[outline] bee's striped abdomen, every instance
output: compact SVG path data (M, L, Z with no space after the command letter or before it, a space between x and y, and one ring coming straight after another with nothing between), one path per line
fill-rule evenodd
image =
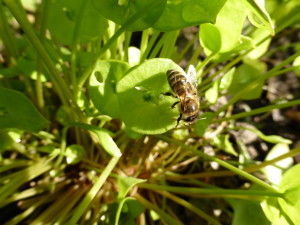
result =
M187 91L186 89L186 85L188 85L186 77L180 72L175 70L168 70L167 73L168 81L171 88L174 93L180 96Z

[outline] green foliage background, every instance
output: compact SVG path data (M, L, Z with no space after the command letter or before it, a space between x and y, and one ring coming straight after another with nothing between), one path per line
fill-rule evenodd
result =
M284 99L278 98L265 107L251 108L244 112L235 113L233 109L240 101L260 99L268 79L292 72L299 76L300 43L294 42L269 51L274 35L285 35L285 31L294 31L298 29L300 3L295 0L286 1L222 0L84 0L73 1L69 0L0 0L0 219L5 224L212 224L252 224L254 219L256 224L297 224L299 207L297 200L300 190L299 179L294 179L299 172L299 165L293 166L292 157L299 154L300 149L295 147L293 141L277 135L267 135L260 131L258 125L251 121L254 115L270 112L275 109L294 107L300 104L296 96ZM174 129L180 113L171 107L177 99L163 94L170 91L166 76L166 70L175 69L185 73L180 66L196 65L201 111L198 121L188 128L182 121L178 129ZM246 145L240 136L233 134L238 130L250 132L269 146L265 161L256 161L250 157ZM289 56L271 68L264 59L271 59L275 52L289 50ZM239 185L226 185L234 174L238 176ZM264 174L265 179L259 179L258 174ZM239 126L239 120L248 125ZM217 169L212 162L218 163Z

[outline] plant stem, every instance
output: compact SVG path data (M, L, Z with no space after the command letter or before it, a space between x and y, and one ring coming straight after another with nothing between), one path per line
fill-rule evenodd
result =
M164 191L154 190L155 192L159 193L164 196L169 198L175 202L176 202L186 208L190 210L196 214L200 217L208 221L210 225L211 224L216 225L221 225L221 223L220 223L212 217L203 211L187 201L184 200L184 199L174 195L168 192Z
M162 210L158 206L154 205L150 202L137 193L132 197L134 197L142 204L147 208L153 210L160 215L160 217L166 221L168 223L166 224L179 225L184 225L179 221L174 219L168 214Z
M144 183L140 183L136 185L140 188L144 188L146 189L166 191L183 194L188 195L198 196L203 195L212 195L221 197L225 197L230 196L230 197L249 196L261 196L278 197L282 198L284 194L277 192L270 191L250 190L240 190L232 189L210 188L198 188L190 187L172 186L157 184Z
M43 89L43 85L41 80L42 76L42 70L43 66L42 61L40 57L38 57L36 62L37 66L37 73L36 86L37 106L45 115L45 111L44 106L45 105ZM40 28L39 30L40 30L39 34L41 43L44 44L45 44L46 36L46 25L48 20L49 10L50 0L46 0L42 2L42 13L39 18L38 24Z
M75 210L72 217L71 218L68 222L67 224L70 225L76 224L80 218L84 213L93 200L112 171L114 169L120 158L121 157L112 157L112 158L99 177L93 186L90 190L86 195L84 199L82 200L80 204Z
M23 7L22 9L17 2L13 0L3 0L22 28L26 34L28 38L40 56L49 71L49 75L54 86L58 94L64 105L70 106L75 110L77 117L82 118L82 113L78 107L75 100L74 100L71 92L68 86L62 78L56 68L49 56L43 45L37 36L31 25L26 17Z
M159 58L171 58L175 48L176 48L175 44L179 34L179 30L175 31L169 32L166 33L166 42L164 42L162 49L160 53Z
M239 113L228 117L216 119L211 122L214 123L220 123L224 121L235 120L241 118L248 117L253 115L260 114L266 112L268 112L274 109L278 109L285 108L297 105L300 105L300 100L294 100L289 102L277 104L272 105L263 107L246 112Z
M78 97L77 94L78 92L77 87L78 89L77 82L77 76L76 72L77 64L77 46L79 42L79 36L82 24L83 18L83 16L89 2L89 0L84 0L86 1L82 1L78 15L76 18L74 26L74 30L73 32L71 48L72 48L71 55L71 80L73 91L73 95L75 99Z
M237 174L235 172L222 170L220 171L215 171L203 172L199 173L178 175L176 174L167 174L166 178L170 180L174 180L193 179L198 179L208 177L215 177L232 176ZM253 165L243 168L243 171L250 173L253 172L258 171L263 168L270 165L273 165L278 162L284 159L291 157L293 157L300 154L300 148L296 148L289 151L289 152L279 156L271 160L265 161L257 165Z
M3 5L0 0L0 32L4 45L8 52L8 54L11 58L8 59L10 64L14 63L15 60L18 56L18 50L16 42L13 34L12 33L5 15Z
M240 99L240 96L248 92L253 89L258 85L263 82L267 79L275 76L281 73L279 70L285 66L289 64L299 56L300 56L300 50L293 55L288 58L261 76L256 80L255 80L246 87L237 93L224 105L218 109L215 113L216 116L220 114L222 112L229 106L233 104Z
M154 45L158 38L160 34L160 33L161 32L154 30L150 40L148 43L147 47L143 53L144 54L141 54L140 62L143 62L147 57Z
M158 135L159 138L167 142L177 144L175 145L181 146L181 147L190 151L194 154L202 157L205 159L216 162L220 165L236 173L241 176L245 177L246 179L250 180L255 183L267 189L268 190L275 192L277 192L277 190L271 186L252 175L224 161L214 157L208 155L204 153L193 147L185 145L185 144L179 141L175 140L174 140L163 135Z

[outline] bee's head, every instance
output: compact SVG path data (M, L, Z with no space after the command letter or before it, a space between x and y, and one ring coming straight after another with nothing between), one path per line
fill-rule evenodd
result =
M198 112L195 114L184 118L184 121L190 124L191 124L197 121L198 119Z

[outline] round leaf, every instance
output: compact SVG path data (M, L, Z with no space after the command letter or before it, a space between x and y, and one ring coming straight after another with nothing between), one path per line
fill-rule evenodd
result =
M79 162L85 158L86 156L86 152L84 148L80 145L79 145L74 144L67 147L65 155L66 155L66 159L68 164L75 164Z
M229 94L234 95L238 93L244 88L245 88L249 85L254 81L260 78L262 73L265 71L265 65L264 63L260 63L256 61L247 61L247 62L238 67L233 76L232 82L228 90ZM261 94L262 92L262 88L264 84L262 80L261 83L254 88L250 91L246 93L241 96L241 99L249 100L258 98Z
M218 13L223 6L226 1L224 0L212 0L208 1L204 0L169 0L161 16L157 22L152 26L156 29L162 31L170 31L175 30L186 27L197 25L204 23L215 23L216 19Z
M231 50L240 44L241 33L246 17L246 13L244 5L242 1L238 0L227 0L224 6L220 11L217 18L215 25L210 25L204 24L200 26L200 33L201 43L203 43L204 47L209 50L213 52L217 50L222 53L227 52ZM218 45L216 47L207 40L205 40L212 36L214 43ZM213 34L219 35L221 36L214 37ZM216 27L213 29L212 31L212 27Z
M28 131L37 132L41 130L47 126L48 122L39 112L32 103L26 96L19 92L12 90L0 87L0 128L16 128Z
M212 24L208 24L202 24L201 27L201 31L199 34L200 36L201 44L211 51L212 52L217 53L221 49L222 43L221 32L218 27Z
M266 167L262 169L268 179L271 183L275 185L279 185L280 181L281 181L283 172L293 164L293 159L291 158L287 158L285 159L277 162L272 165L266 166ZM277 144L271 149L266 157L265 161L271 160L281 155L289 152L290 150L287 144L279 143L281 144Z
M89 94L92 100L95 107L102 113L110 116L113 118L121 118L121 114L120 112L119 105L116 93L116 85L119 80L124 76L125 72L129 69L129 65L126 63L118 61L98 61L94 69L90 78L89 84Z
M166 0L146 0L130 1L130 0L122 2L118 0L92 0L93 3L97 10L107 18L113 21L118 24L122 25L135 15L141 14L140 16L126 27L126 29L133 31L143 30L149 28L160 16L166 4Z
M135 132L146 134L158 134L163 133L175 127L176 125L176 120L179 116L179 112L177 108L171 109L172 104L178 100L171 96L164 96L163 93L169 92L170 88L168 83L166 74L167 70L173 69L182 70L179 66L169 59L152 59L129 71L126 76L124 76L117 85L117 92L120 109L122 113L122 118L125 124Z
M13 140L5 130L0 130L0 153L4 152L4 150L10 149L14 142Z
M284 198L278 200L279 204L285 215L289 217L290 221L294 224L298 224L300 220L299 207L300 209L300 202L298 197L300 194L300 181L299 177L300 169L300 164L297 165L289 169L284 175L280 184L279 190L280 189L284 194Z
M107 22L102 15L97 12L92 4L88 0L85 7L86 8L82 8L82 2L85 0L79 0L75 1L71 0L52 0L49 11L49 20L48 25L52 35L60 42L66 44L71 44L73 39L73 34L77 23L76 19L80 19L79 41L84 42L89 41L98 37L103 33L107 26ZM79 18L81 14L81 10L84 10L82 16Z

